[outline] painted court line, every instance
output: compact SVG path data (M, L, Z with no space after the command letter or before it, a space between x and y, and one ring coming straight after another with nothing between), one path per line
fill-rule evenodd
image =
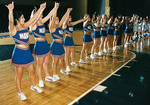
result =
M130 68L130 66L129 66L125 66L123 67Z
M115 76L122 76L119 74L112 74Z
M102 92L108 87L100 85L98 86L94 89L93 90L98 92Z
M137 60L133 60L131 61L137 62Z
M115 71L108 76L104 79L91 88L77 98L67 105L71 105L75 103L79 100L90 92L99 85L105 81L118 71L131 61L136 57L136 53L135 55L134 53L130 51L130 52L134 54L134 57L132 58L127 62L120 67Z

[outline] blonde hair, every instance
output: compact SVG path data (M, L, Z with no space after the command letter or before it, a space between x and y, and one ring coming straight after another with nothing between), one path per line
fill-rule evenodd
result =
M85 14L84 17L85 18L89 16L89 14Z

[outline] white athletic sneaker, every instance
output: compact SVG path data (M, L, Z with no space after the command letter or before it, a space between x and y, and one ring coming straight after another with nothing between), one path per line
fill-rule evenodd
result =
M71 71L69 66L67 66L66 69L67 72L70 72Z
M69 63L74 66L79 66L74 62Z
M40 87L34 86L36 87L31 86L31 90L36 91L39 93L42 93L43 92L42 89L38 88Z
M105 54L105 52L103 51L100 52L103 54Z
M120 47L123 47L123 45L120 45Z
M19 98L22 100L26 100L27 99L23 92L19 93L18 94Z
M107 49L110 51L112 51L112 49L110 48Z
M98 53L100 57L102 55L102 51Z
M126 45L125 43L124 48L127 48L127 44Z
M63 71L61 68L60 72L65 74L67 75L70 74L66 71Z
M87 57L86 56L86 60L93 60L91 58Z
M113 49L114 52L116 50L116 46L114 46Z
M45 77L45 81L50 81L55 82L57 80L50 76L49 77Z
M107 50L105 49L102 51L105 53L107 53Z
M94 54L92 54L89 56L93 59L95 59Z
M43 80L40 80L39 83L39 87L44 87L44 85Z
M120 49L120 46L116 46L117 49Z
M130 40L129 43L130 44L134 41Z
M80 63L85 64L87 62L84 62L81 58L79 62Z
M53 74L53 78L56 80L60 80L59 76L57 74Z
M95 56L99 56L99 54L95 52L94 55Z
M125 43L128 45L130 45L130 43Z

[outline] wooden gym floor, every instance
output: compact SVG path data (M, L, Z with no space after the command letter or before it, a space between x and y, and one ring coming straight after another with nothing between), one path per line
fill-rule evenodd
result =
M56 105L65 105L70 103L79 97L82 98L89 90L89 92L96 87L97 84L101 84L103 82L108 78L113 75L121 68L136 57L134 53L128 50L122 50L124 49L117 50L114 52L110 52L104 55L105 56L97 57L95 60L91 61L86 61L86 64L79 64L80 50L81 52L82 47L82 43L83 31L75 31L74 34L74 41L76 46L75 47L76 52L75 57L76 55L75 60L79 66L78 67L70 66L72 72L68 75L61 74L59 71L60 70L60 66L58 64L57 70L59 77L60 75L61 80L56 82L45 82L44 80L45 87L41 89L43 89L43 93L38 93L30 89L31 84L29 79L29 75L27 70L25 67L21 82L22 89L27 98L27 100L25 101L21 101L18 96L17 94L17 90L15 84L15 69L11 64L11 59L3 61L0 62L0 91L1 89L0 96L0 104L3 105ZM13 40L11 38L7 38L5 39L0 39L0 45L7 45L14 44ZM50 56L49 70L51 77L52 75L52 59ZM53 42L49 34L48 33L46 36L49 43ZM30 36L30 43L33 44L35 43L33 36ZM35 72L37 86L38 84L38 79L36 71ZM45 77L44 72L43 71L43 81ZM34 66L36 69L36 63L35 61ZM130 47L130 50L135 49L131 47ZM149 50L146 52L150 51L149 49L143 49L145 50ZM142 46L146 46L145 44Z

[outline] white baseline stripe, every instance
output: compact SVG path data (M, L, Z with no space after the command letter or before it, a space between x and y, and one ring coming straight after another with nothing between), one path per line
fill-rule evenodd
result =
M104 79L91 88L77 98L67 105L72 105L73 104L79 100L91 91L99 85L105 81L114 74L118 71L124 66L136 57L136 56L133 52L129 51L134 54L134 57L132 58L127 62L120 67L115 71L108 76Z

